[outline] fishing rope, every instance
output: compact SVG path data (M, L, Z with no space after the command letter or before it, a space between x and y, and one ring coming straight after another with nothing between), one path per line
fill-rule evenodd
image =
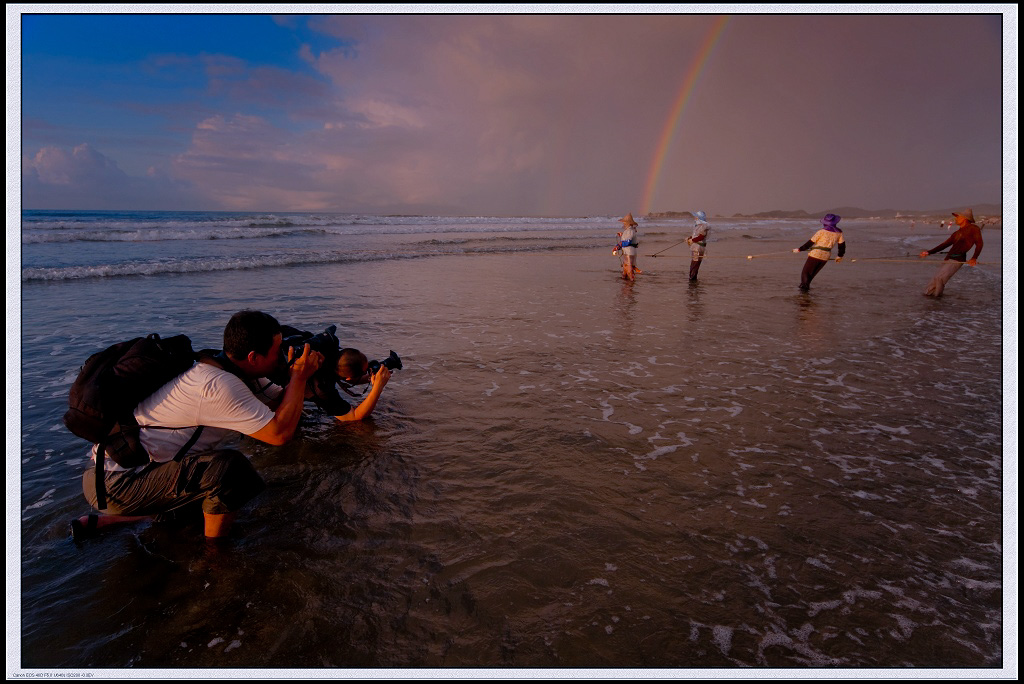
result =
M876 257L863 257L858 259L862 261L875 260L915 260L919 259L918 255L911 255L907 254L905 255L892 256Z
M470 251L436 250L422 249L410 250L356 250L355 253L363 255L388 254L403 256L459 256L474 253ZM905 257L866 257L856 258L844 257L845 260L851 263L863 262L937 264L935 260L923 259L915 255ZM714 260L725 259L745 259L750 260L764 258L774 259L787 258L792 254L792 249L784 251L750 255L701 255L695 258L701 260L710 258ZM539 256L574 256L587 257L592 255L587 252L581 253L578 249L570 252L562 251L547 251L538 253ZM648 258L676 258L695 259L691 254L682 254L666 255L661 252L683 243L679 242L654 254L643 255ZM976 265L1002 265L1002 261L979 261ZM620 256L620 267L623 262ZM834 257L828 261L835 261Z
M660 251L656 253L651 255L646 255L652 257L658 257L661 253L666 251L687 241L687 238L671 245ZM682 255L676 255L679 256L684 256Z
M701 255L695 258L700 259L712 258L713 259L744 259L763 258L767 257L772 258L783 258L774 256L777 254L791 254L791 249L784 252L777 252L755 255ZM686 258L693 259L693 255L661 255L661 258ZM658 255L661 253L644 256L653 257L660 256Z
M925 259L920 259L916 257L900 259L883 258L872 258L850 259L851 262L866 261L870 261L882 263L909 263L928 264L935 265L937 262L933 260L929 261ZM1001 265L1003 261L977 261L976 265ZM966 265L968 262L958 262Z
M786 255L791 254L791 249L787 251L744 256L738 255L703 255L696 257L689 255L660 255L660 258L684 258L697 260L710 258L715 259L745 259L750 260L758 258L767 258L771 259L790 258ZM917 257L896 258L884 257L870 257L858 258L842 257L846 261L852 263L869 261L881 263L898 263L935 264L934 260L928 260ZM1003 261L978 261L976 265L1001 265ZM650 257L658 257L659 254L644 255ZM836 261L835 256L825 261Z
M771 258L780 258L776 255L788 255L793 253L792 250L784 250L786 251L773 252L760 254L750 255L745 256L747 259L762 258L768 257Z

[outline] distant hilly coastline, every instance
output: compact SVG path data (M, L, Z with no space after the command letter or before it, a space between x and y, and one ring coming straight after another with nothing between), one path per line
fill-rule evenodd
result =
M822 210L818 212L807 212L803 210L774 210L750 214L735 214L728 218L768 218L791 219L815 219L829 213L836 214L845 218L918 219L933 218L940 219L948 217L955 211L961 210L966 207L956 207L945 209L923 210L910 210L878 209L870 210L854 207L837 207ZM970 205L976 217L1000 217L1002 213L1002 206L998 204L978 204ZM646 219L675 219L693 217L691 212L668 211L670 212L653 212L646 215Z

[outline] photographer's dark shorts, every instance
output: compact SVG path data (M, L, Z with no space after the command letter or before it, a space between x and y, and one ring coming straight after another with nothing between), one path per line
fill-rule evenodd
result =
M201 501L204 513L223 514L236 511L265 489L265 483L244 454L234 450L221 450L186 456L179 462L154 463L130 470L106 473L107 513L131 516L157 516L171 512ZM94 508L97 504L95 485L95 470L89 467L83 477L83 490L86 498Z

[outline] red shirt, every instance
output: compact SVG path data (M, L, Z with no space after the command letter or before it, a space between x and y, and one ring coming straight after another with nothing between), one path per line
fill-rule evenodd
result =
M967 253L973 245L975 249L972 259L976 260L982 251L983 241L980 228L975 223L968 223L964 226L959 228L943 243L928 252L930 254L937 253L949 245L950 248L945 260L967 261Z

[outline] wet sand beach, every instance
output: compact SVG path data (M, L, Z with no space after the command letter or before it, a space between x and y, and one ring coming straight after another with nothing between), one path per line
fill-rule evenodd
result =
M982 266L961 269L940 300L921 296L941 257L921 263L913 255L944 240L936 227L861 220L844 222L848 258L825 266L806 294L796 289L805 254L786 253L813 235L815 222L735 222L713 234L698 283L687 282L686 222L642 222L638 281L623 281L611 251L616 223L583 235L514 237L517 251L471 251L475 242L495 236L439 234L447 253L406 258L410 243L366 246L401 254L396 258L203 272L22 282L21 666L25 668L286 668L451 668L999 668L1004 657L1004 412L1002 231L986 230ZM389 383L371 423L344 427L310 409L300 437L282 448L245 444L269 489L243 512L227 543L206 545L199 524L136 524L78 546L67 539L67 519L87 512L80 485L88 448L59 425L68 387L85 355L139 332L189 333L197 347L214 346L229 314L247 306L268 311L284 323L314 330L336 322L342 339L380 359L394 348L406 365Z

